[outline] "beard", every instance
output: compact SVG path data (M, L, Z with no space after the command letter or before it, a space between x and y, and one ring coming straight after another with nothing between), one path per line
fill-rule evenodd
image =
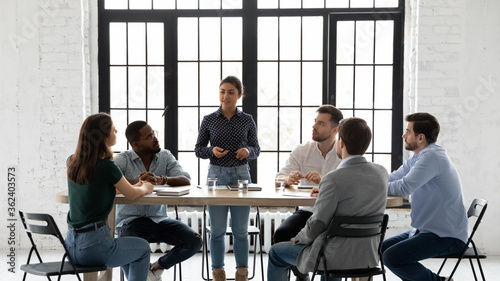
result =
M409 151L413 151L417 148L417 144L415 143L411 143L405 142L405 149Z
M322 142L326 140L331 136L329 135L318 135L314 136L313 134L312 139L317 142Z

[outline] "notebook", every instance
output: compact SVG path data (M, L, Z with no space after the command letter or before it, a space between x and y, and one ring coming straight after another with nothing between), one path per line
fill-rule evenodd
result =
M262 189L262 187L261 187L256 184L248 184L248 191L261 191ZM237 191L238 189L238 185L236 184L234 185L226 185L227 188L232 191Z
M301 189L312 189L313 187L317 187L320 185L308 185L304 184L304 185L301 184L296 186L298 187L296 188Z
M163 187L159 187L157 188L155 187L156 194L159 196L179 196L187 194L189 194L190 190L190 187L170 187L167 186Z

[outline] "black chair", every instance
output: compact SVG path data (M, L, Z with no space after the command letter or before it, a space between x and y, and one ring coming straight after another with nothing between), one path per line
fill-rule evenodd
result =
M475 217L477 218L464 249L460 253L451 255L446 255L435 257L436 258L445 258L439 269L438 274L439 275L444 266L448 258L454 258L458 259L449 277L452 278L462 259L468 259L475 279L477 281L476 272L473 263L473 259L476 259L483 281L486 281L480 261L480 259L486 259L487 256L477 249L475 244L473 240L473 237L482 219L487 208L488 203L486 199L475 198L472 202L469 209L467 213L468 218ZM469 247L470 244L473 247Z
M60 280L62 275L72 274L77 276L78 280L82 281L78 273L83 273L103 271L107 269L107 267L103 265L95 266L83 266L75 264L65 244L64 239L59 230L52 216L46 214L19 212L21 220L26 230L27 235L31 242L32 246L29 252L27 263L21 266L20 269L24 271L23 281L26 279L27 273L40 276L46 276L50 280L50 276L58 276L58 280ZM31 234L50 235L55 236L63 246L64 252L61 261L51 262L43 262L36 245ZM33 252L38 257L39 263L30 263ZM38 223L29 223L32 221ZM43 221L43 225L39 223Z
M327 233L325 237L321 248L317 258L313 273L312 280L313 281L316 274L320 274L325 276L325 280L328 277L346 278L369 277L369 281L372 280L372 276L382 274L384 281L386 280L384 264L383 262L381 249L382 243L384 239L389 217L387 214L385 214L367 217L333 217L327 229ZM334 237L358 238L365 237L371 237L373 236L380 236L380 241L378 249L378 253L380 260L380 267L369 268L365 269L341 270L328 270L324 250L328 242L328 240ZM323 261L324 270L318 270L319 264L322 259Z
M260 250L261 276L261 280L265 280L264 277L264 267L262 245L261 228L261 224L259 207L257 205L256 210L255 224L248 227L248 235L254 239L254 245L253 266L252 275L248 279L250 280L254 278L256 273L257 244L259 244ZM202 231L203 233L202 263L202 276L203 280L213 280L209 278L208 250L208 237L210 233L210 227L207 227L206 211L206 206L204 206L203 227ZM232 231L229 226L226 231L226 235L232 235ZM226 278L226 280L235 280L235 278Z
M174 277L173 281L176 281L177 271L177 266L178 264L179 270L179 280L182 281L182 272L181 263L179 263L175 265L174 266L174 271L173 273ZM178 213L178 206L174 204L174 208L176 220L179 220ZM120 270L120 281L124 281L124 274L122 270ZM148 240L149 243L162 243L161 241L153 240ZM118 233L118 237L120 237L119 232Z

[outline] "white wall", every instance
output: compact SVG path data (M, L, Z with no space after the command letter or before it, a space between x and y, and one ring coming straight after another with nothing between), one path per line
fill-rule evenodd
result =
M1 204L0 220L4 226L8 221L6 192L7 188L7 167L17 167L16 209L46 212L54 215L63 229L68 206L54 203L55 193L66 187L65 160L74 150L79 128L86 115L96 112L97 103L95 11L94 2L61 0L43 1L25 0L21 1L2 1L0 33L0 94L1 98L0 127L3 135L0 153L2 160L0 164ZM500 215L498 183L500 163L497 156L495 137L499 136L500 114L495 107L499 102L500 74L496 68L500 61L500 32L496 31L500 23L500 0L408 0L407 25L405 105L405 112L426 111L436 115L442 126L442 133L438 143L446 148L461 174L467 203L475 197L482 197L491 201L482 229L478 234L477 244L489 254L500 254L500 246L496 241L500 228L496 218ZM22 248L28 247L24 231L18 223L14 235ZM8 249L9 232L0 231L0 249ZM396 218L407 221L398 222L397 227L408 225L407 215L399 211Z

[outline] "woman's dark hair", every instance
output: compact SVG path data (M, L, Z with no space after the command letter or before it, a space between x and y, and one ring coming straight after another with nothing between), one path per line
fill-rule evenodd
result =
M244 95L244 87L240 79L234 76L227 76L227 77L223 79L220 83L219 87L223 85L221 84L227 83L229 83L232 84L238 91L239 96Z
M420 134L424 134L427 142L429 144L436 142L440 131L440 126L438 120L432 115L428 113L414 113L406 116L405 119L408 122L413 122L413 130L416 136Z
M352 118L342 119L339 124L339 129L338 133L340 140L341 138L346 147L348 154L353 155L363 155L366 151L370 144L372 135L371 130L366 121L360 118L354 117L350 117Z
M69 180L78 184L82 184L87 183L91 176L98 161L104 158L111 159L113 158L113 153L110 147L106 146L106 141L110 136L113 122L110 115L106 113L98 113L87 117L83 123L81 128L75 153L68 159L67 168L67 175Z

